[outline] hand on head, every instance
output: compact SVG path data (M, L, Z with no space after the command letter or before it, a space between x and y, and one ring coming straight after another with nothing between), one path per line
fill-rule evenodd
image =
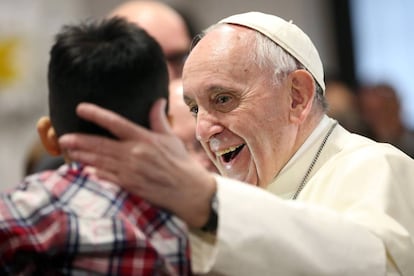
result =
M81 134L70 134L62 136L59 141L62 148L67 150L71 159L93 166L98 176L119 184L125 189L146 199L154 204L172 211L191 226L198 227L203 225L207 220L209 210L208 201L216 189L214 177L190 157L180 139L175 136L172 132L165 114L165 100L159 100L153 106L150 116L152 131L136 125L116 114L92 104L80 104L77 110L78 115L107 129L121 140L119 141L108 138ZM194 179L200 180L195 183Z

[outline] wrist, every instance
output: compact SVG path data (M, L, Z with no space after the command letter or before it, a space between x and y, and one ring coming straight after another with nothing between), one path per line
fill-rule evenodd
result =
M193 195L191 199L192 207L188 206L183 210L182 214L187 216L182 216L182 219L186 222L188 226L194 229L200 229L204 227L207 223L210 217L211 211L211 205L212 201L215 196L217 188L216 180L213 174L208 173L208 177L204 178L203 177L204 181L199 181L204 185L197 188L197 196Z
M201 231L215 234L217 230L218 224L218 202L217 193L215 192L211 198L210 202L210 206L209 213L207 220L204 224L200 229Z

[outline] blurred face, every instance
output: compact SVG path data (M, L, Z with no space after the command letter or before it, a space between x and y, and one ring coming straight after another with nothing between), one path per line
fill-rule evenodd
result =
M196 138L195 133L195 128L196 122L194 117L190 113L188 108L185 104L183 100L183 95L182 84L181 80L177 79L170 83L169 100L170 107L169 109L170 115L172 119L172 130L183 142L193 159L200 163L208 170L212 172L217 172L216 168L207 155L200 143Z
M399 118L399 105L398 100L394 92L388 88L379 86L377 87L367 87L361 90L359 94L359 101L361 110L361 114L365 121L370 124L375 126L378 125L383 125L385 121L389 121L390 119Z
M187 55L191 39L184 21L178 13L169 7L162 3L156 2L128 2L124 5L121 5L119 8L112 12L111 16L121 16L138 25L149 33L160 45L166 58L170 80L181 78L184 61Z
M188 52L190 41L189 35L183 22L178 18L172 18L162 20L151 18L152 21L145 27L148 33L154 37L160 45L166 58L169 75L170 80L181 78L184 62Z
M285 80L278 86L272 84L272 72L259 69L251 55L254 43L254 31L245 28L229 25L223 25L208 33L193 50L188 58L183 70L184 100L196 118L196 135L212 160L223 175L263 187L267 186L285 164L293 153L293 146L295 138L295 129L289 121L290 92L287 85L289 81Z

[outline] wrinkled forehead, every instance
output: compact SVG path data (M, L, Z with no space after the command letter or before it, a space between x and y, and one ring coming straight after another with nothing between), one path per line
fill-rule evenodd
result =
M228 48L232 47L245 45L250 42L254 35L257 31L245 26L238 25L226 23L219 23L214 25L209 28L202 34L193 39L190 54L196 49L202 46L206 47L207 46L214 50L218 48Z
M225 65L221 62L227 62L236 63L245 62L250 57L249 53L251 53L254 41L255 31L245 27L229 24L218 24L209 30L193 47L185 63L183 71L183 78L187 77L188 73L196 69L202 69L209 66L216 66Z

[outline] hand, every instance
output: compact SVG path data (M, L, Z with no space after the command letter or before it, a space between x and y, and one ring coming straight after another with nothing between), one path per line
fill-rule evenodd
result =
M198 163L191 159L180 139L173 134L167 120L165 113L166 100L158 100L151 109L150 118L152 131L137 125L114 113L92 104L80 104L77 109L78 115L83 118L99 125L108 130L117 137L119 141L104 137L81 134L65 134L59 140L62 149L66 150L70 159L90 165L94 167L98 176L118 184L130 192L142 197L152 203L169 210L185 221L191 227L201 227L207 220L210 208L210 200L216 189L216 185L214 177Z

